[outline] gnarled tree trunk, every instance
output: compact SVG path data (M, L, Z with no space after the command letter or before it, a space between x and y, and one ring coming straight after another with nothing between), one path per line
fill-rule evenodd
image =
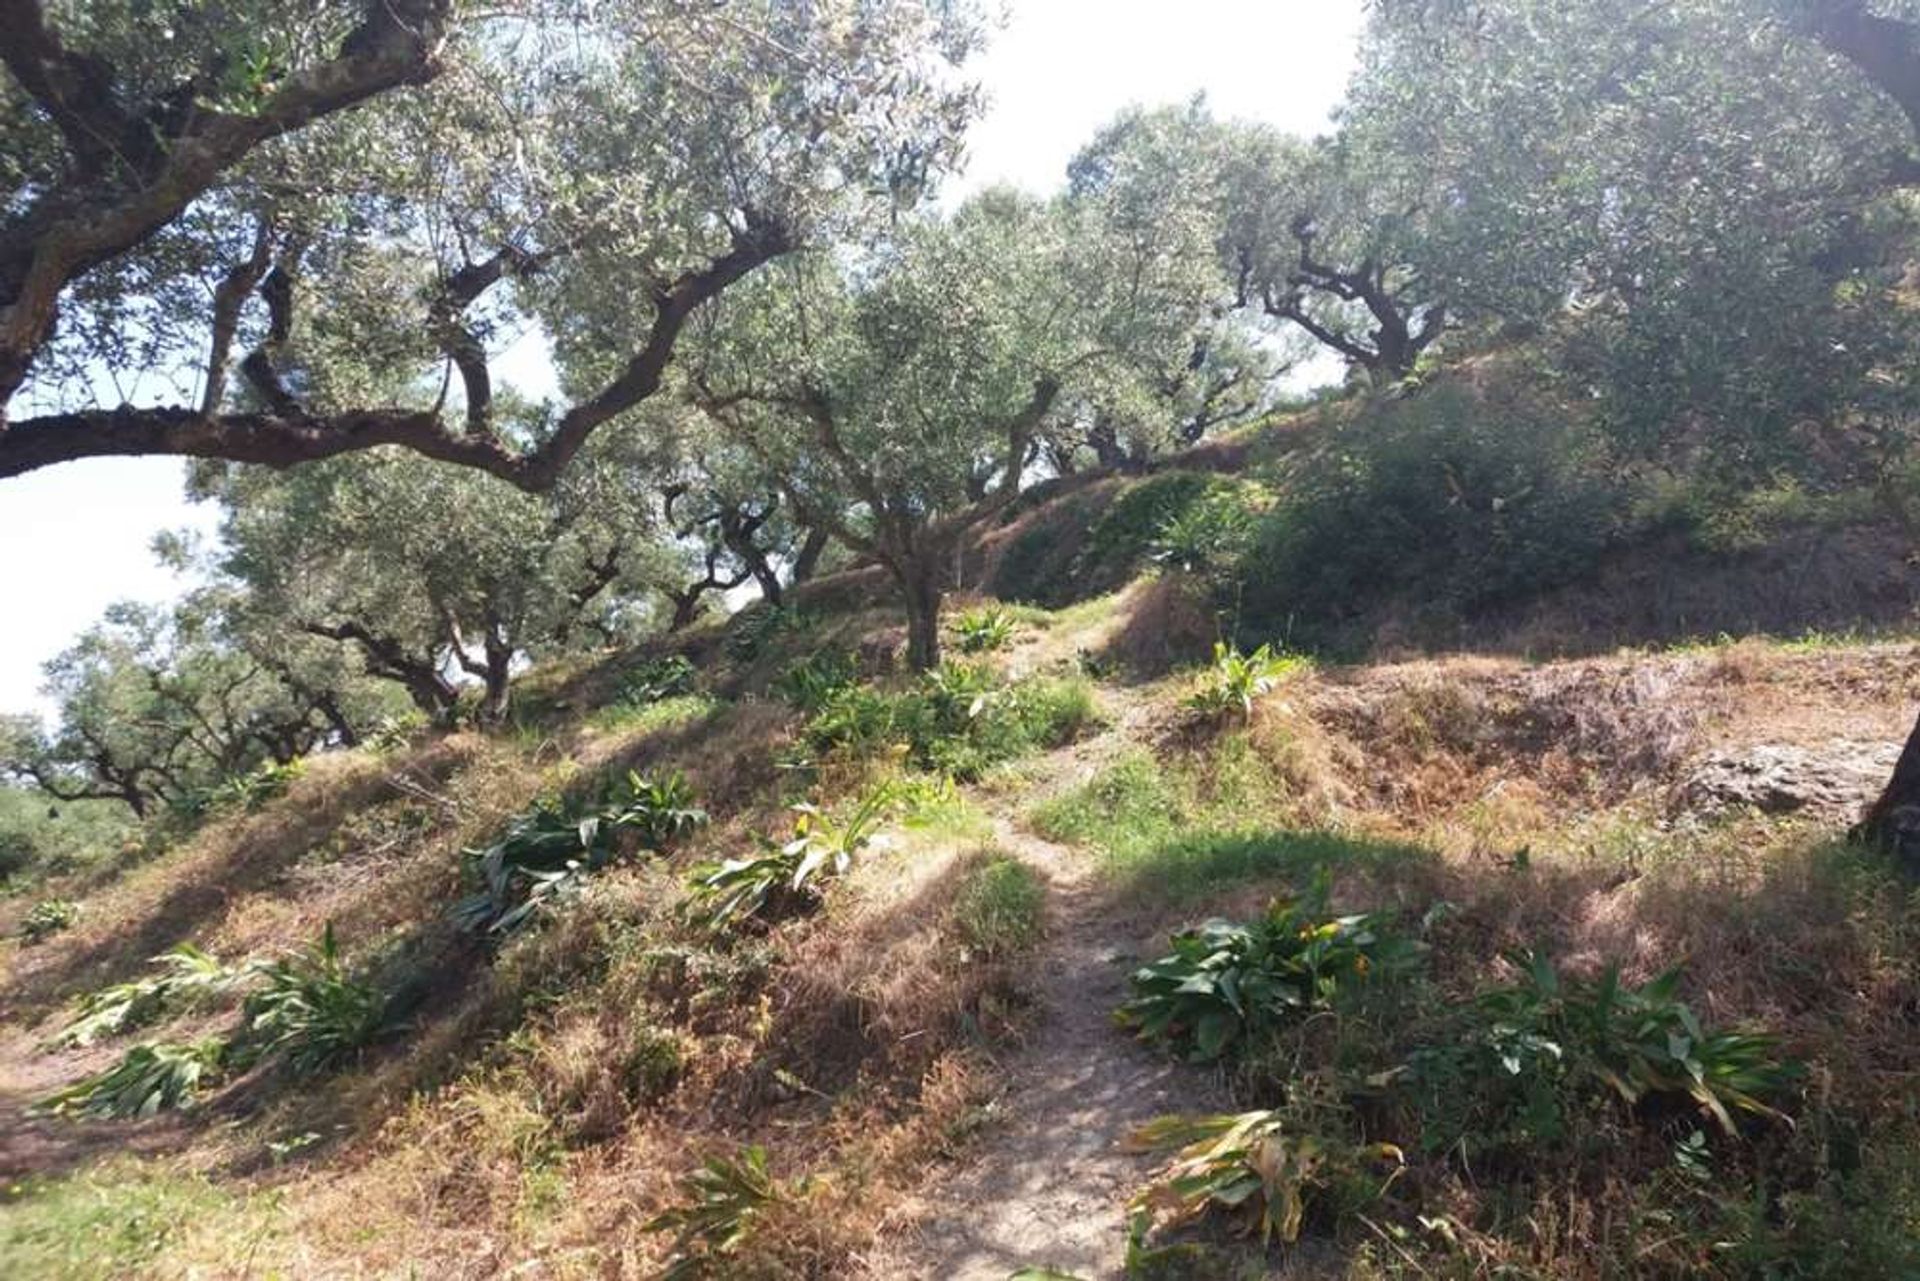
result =
M1879 798L1870 806L1850 834L1853 839L1879 848L1894 856L1901 866L1911 872L1920 873L1920 721L1917 721L1897 762L1892 776Z
M943 556L924 556L890 566L901 589L908 616L908 662L912 670L923 673L937 667L940 661L940 613L945 593Z

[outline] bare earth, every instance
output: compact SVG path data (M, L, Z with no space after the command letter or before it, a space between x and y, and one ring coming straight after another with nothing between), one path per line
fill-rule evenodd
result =
M1011 1063L1001 1122L964 1165L929 1189L919 1238L873 1264L870 1276L1002 1281L1021 1268L1048 1268L1088 1279L1120 1276L1125 1248L1126 1203L1152 1169L1150 1160L1121 1150L1124 1138L1139 1124L1162 1113L1205 1107L1206 1084L1199 1075L1137 1045L1110 1021L1143 941L1137 921L1113 903L1091 870L1091 857L1040 839L998 819L996 841L1002 850L1027 861L1050 882L1049 937L1036 964L1041 1010L1038 1025Z

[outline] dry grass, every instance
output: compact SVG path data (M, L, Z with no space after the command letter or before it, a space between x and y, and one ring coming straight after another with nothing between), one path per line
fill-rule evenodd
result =
M256 1072L215 1098L204 1118L101 1130L45 1162L94 1162L103 1144L172 1151L165 1177L204 1174L234 1202L166 1246L169 1267L219 1274L490 1276L516 1267L551 1276L643 1276L660 1265L666 1242L643 1225L678 1196L678 1177L705 1156L764 1142L795 1195L766 1212L733 1276L845 1276L910 1216L929 1168L961 1151L993 1107L998 1049L1018 1040L1026 1013L1018 959L969 956L953 914L959 888L980 862L976 833L917 832L867 859L816 916L714 939L679 912L685 864L747 850L755 833L780 833L792 780L773 764L799 719L778 703L747 701L652 731L597 733L565 718L514 735L446 737L388 757L349 753L316 761L282 801L222 821L92 893L77 930L12 959L3 1013L24 1056L28 1029L74 992L127 977L165 946L191 939L232 960L278 952L334 921L350 954L407 994L409 1027L349 1071L307 1083ZM1249 912L1317 864L1333 868L1336 902L1418 920L1435 901L1453 904L1429 931L1434 983L1457 994L1502 973L1502 951L1546 943L1576 973L1618 961L1632 979L1686 962L1688 999L1713 1022L1765 1021L1819 1068L1819 1088L1851 1117L1893 1116L1920 1080L1919 917L1896 886L1806 829L1756 817L1706 825L1674 809L1674 785L1708 747L1901 735L1904 702L1920 689L1920 656L1899 647L1812 652L1755 645L1544 666L1465 658L1303 673L1267 699L1248 725L1201 731L1179 709L1180 679L1108 689L1112 731L980 793L1012 809L1133 754L1180 795L1168 833L1191 841L1216 827L1296 842L1268 865L1228 848L1218 862L1140 863L1141 876L1181 875L1196 895L1171 905L1164 881L1134 887L1168 917ZM592 796L601 780L628 769L684 768L716 819L674 862L603 873L579 905L491 954L441 923L463 847L481 842L536 796ZM1002 665L1055 668L1102 644L1168 647L1180 629L1178 592L1150 582L1060 616L1030 616ZM1581 1246L1616 1241L1638 1195L1622 1165L1604 1179L1538 1186L1533 1267L1579 1277ZM1474 1233L1485 1203L1452 1189L1469 1276L1519 1259L1515 1243ZM863 787L881 763L825 775L827 798ZM33 1071L71 1075L94 1060L33 1054Z

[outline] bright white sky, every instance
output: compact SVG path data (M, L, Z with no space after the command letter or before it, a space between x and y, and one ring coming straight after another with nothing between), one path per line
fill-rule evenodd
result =
M1100 126L1126 105L1179 103L1204 90L1217 115L1266 119L1291 132L1322 132L1349 76L1361 19L1358 0L1012 0L1010 21L975 68L990 93L989 112L970 134L966 188L1006 181L1042 193L1060 185L1068 159ZM156 564L148 546L155 532L188 526L211 530L213 514L181 498L182 464L167 459L103 459L64 464L0 483L0 598L11 606L0 628L0 711L48 711L39 693L41 666L116 599L165 600L180 591L180 583ZM501 364L508 379L516 366L531 366L520 382L546 382L537 360L517 351Z

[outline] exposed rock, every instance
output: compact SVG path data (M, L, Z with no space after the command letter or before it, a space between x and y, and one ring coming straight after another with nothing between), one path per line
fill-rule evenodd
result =
M1891 774L1901 744L1834 739L1819 745L1764 744L1710 754L1697 765L1677 790L1676 807L1687 811L1713 813L1736 809L1753 809L1770 814L1802 813L1812 817L1851 821L1879 792Z

